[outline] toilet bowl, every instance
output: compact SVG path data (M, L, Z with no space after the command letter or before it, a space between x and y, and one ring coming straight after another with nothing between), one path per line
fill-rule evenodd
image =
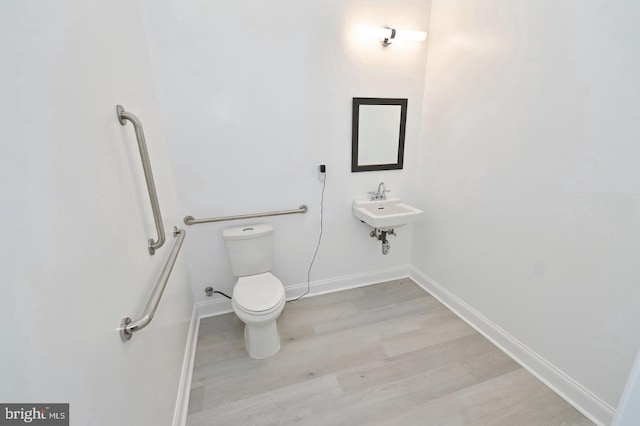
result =
M240 278L234 287L232 302L233 310L240 320L245 323L244 337L246 347L250 357L256 359L263 359L275 354L280 348L280 337L277 327L276 320L282 312L286 302L285 294L283 285L276 277L269 273Z
M277 353L280 348L280 338L276 321L282 312L286 302L285 291L282 282L270 272L271 268L271 247L273 227L267 224L254 225L229 228L222 230L233 273L238 279L233 289L232 300L232 308L237 317L245 323L244 335L247 352L251 358L259 359L266 358Z

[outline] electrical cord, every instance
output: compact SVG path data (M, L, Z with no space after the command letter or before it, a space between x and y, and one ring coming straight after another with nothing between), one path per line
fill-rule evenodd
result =
M321 243L323 232L323 221L324 199L324 194L326 186L327 174L325 170L323 184L321 195L320 212L320 231L317 244L315 250L314 254L310 263L309 268L307 274L307 287L306 292L296 298L289 301L290 302L296 302L305 296L310 293L310 277L311 271L315 261Z
M232 297L220 291L216 290L215 290L211 293L216 293L221 295L229 299L232 299Z

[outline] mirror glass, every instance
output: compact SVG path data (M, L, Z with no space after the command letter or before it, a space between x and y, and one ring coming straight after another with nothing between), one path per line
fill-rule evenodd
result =
M375 98L353 98L352 151L352 172L399 169L403 169L403 157L406 121L407 99Z

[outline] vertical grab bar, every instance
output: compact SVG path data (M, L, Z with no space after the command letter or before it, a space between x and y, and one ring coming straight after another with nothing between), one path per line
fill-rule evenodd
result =
M141 122L136 116L124 110L121 105L117 105L117 116L121 125L126 125L125 120L130 121L134 127L139 150L144 172L147 187L149 195L158 237L156 242L151 237L148 241L148 248L150 255L154 255L156 250L160 248L164 244L166 239L155 185L145 139Z

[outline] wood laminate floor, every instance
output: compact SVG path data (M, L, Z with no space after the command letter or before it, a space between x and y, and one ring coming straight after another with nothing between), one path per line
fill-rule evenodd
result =
M254 360L248 357L244 345L242 324L232 313L201 320L190 399L187 425L378 425L506 425L510 426L593 425L590 421L409 279L405 279L314 297L287 304L278 322L283 347L277 354L265 360Z

